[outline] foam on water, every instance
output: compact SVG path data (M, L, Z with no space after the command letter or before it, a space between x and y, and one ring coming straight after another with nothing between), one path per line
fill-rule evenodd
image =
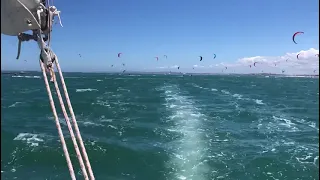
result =
M38 146L40 142L41 142L45 141L42 139L40 134L24 133L20 133L12 140L17 140L26 142L28 145L33 146Z
M39 79L42 77L38 76L23 76L17 75L19 76L13 76L11 77L18 78L26 78Z
M221 89L220 92L224 95L233 97L237 99L238 100L252 101L259 105L264 105L263 101L259 99L252 99L247 97L243 97L245 96L237 93L233 94L227 90L223 89ZM209 89L209 88L202 87L194 83L191 84L191 85L196 88L207 90L214 92L218 92L219 90L215 88L213 88Z
M85 92L90 91L88 92L93 91L99 91L96 89L86 88L88 89L76 89L76 92Z
M172 127L168 128L168 131L173 131L177 133L178 138L171 143L174 147L169 165L173 169L174 179L192 179L199 180L206 179L205 176L208 171L208 167L205 161L206 151L206 146L203 139L203 133L199 130L202 126L202 122L205 118L204 115L197 111L197 109L193 106L193 102L191 99L179 94L179 87L172 85L173 86L168 85L163 87L165 92L166 108L173 114L169 117L169 121L173 123Z
M22 102L17 102L13 103L13 104L8 107L10 108L15 107L19 104L24 103Z

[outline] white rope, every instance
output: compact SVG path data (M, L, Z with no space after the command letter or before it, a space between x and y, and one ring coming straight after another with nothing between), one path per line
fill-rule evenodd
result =
M62 146L67 163L69 169L70 175L72 180L76 180L75 174L74 171L72 164L66 144L60 124L56 110L52 96L46 73L46 71L44 65L40 59L40 64L42 71L44 79L44 80L49 98L50 103L54 117L55 117L55 121L58 132Z
M65 108L64 104L59 88L53 68L52 67L51 72L54 84L57 94L61 107L63 113L65 118L66 123L68 127L72 141L74 145L75 150L78 158L83 175L85 179L85 180L89 180L88 176L83 160L75 137L74 134L69 118Z
M58 61L58 59L56 56L55 62L58 72L60 76L61 83L64 91L66 100L69 108L70 113L72 117L72 121L76 132L77 138L80 144L80 145L83 155L91 180L95 180L95 179L91 166L86 150L83 142L79 128L76 120L75 116L70 99L68 93L67 89L62 72Z
M89 159L78 127L73 110L64 80L58 60L55 55L55 62L65 94L64 94L66 99L76 132L76 136L80 144L81 149L83 154L81 155L75 136L74 132L69 119L60 91L55 74L52 67L48 68L53 81L56 91L65 119L66 123L68 127L73 144L79 161L83 176L84 176L85 180L89 180L86 168L88 169L91 180L95 180ZM59 135L67 162L70 173L72 180L74 180L75 177L73 168L67 148L58 118L56 110L52 96L46 73L46 68L44 67L44 63L40 60L41 69L43 73L51 107L54 115ZM83 161L82 156L84 157L86 166L85 166Z
M63 134L61 128L55 106L52 96L50 86L47 78L46 71L49 71L50 74L55 87L56 91L66 123L68 127L72 141L74 145L75 151L80 164L81 169L85 180L89 180L87 169L91 180L95 180L89 159L85 148L75 116L68 93L65 83L57 57L51 49L50 47L51 35L53 21L55 16L59 16L58 17L61 27L62 25L60 17L60 13L54 5L53 7L53 0L50 4L49 0L45 0L47 3L39 3L36 11L30 12L30 9L26 9L32 14L28 14L29 16L33 16L36 20L38 24L37 28L28 30L32 30L33 35L26 34L21 32L18 36L19 41L17 59L19 58L21 47L21 42L32 40L37 41L39 47L41 51L40 54L40 65L43 75L51 107L55 120L56 125L62 146L72 180L75 180L75 174ZM73 125L75 129L76 133L73 132L73 129L60 92L56 77L53 70L53 62L55 62L60 78L63 87L64 93L72 119ZM81 150L80 152L77 140L79 141ZM21 17L16 18L25 18L24 15L20 15ZM20 4L26 8L23 3ZM84 159L83 161L82 156Z

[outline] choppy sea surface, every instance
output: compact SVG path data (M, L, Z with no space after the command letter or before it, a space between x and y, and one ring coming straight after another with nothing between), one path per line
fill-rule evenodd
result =
M65 73L65 79L82 136L97 180L210 180L214 179L239 180L319 180L319 78L296 77L231 75L201 76L164 75L121 75L74 73ZM42 77L40 73L23 75L1 74L1 179L63 180L70 179L70 177ZM77 177L83 179L63 115L55 94L53 93L60 120Z

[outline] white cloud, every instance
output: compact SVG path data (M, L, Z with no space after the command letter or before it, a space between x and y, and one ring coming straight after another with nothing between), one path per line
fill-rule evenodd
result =
M172 65L174 66L169 66L155 67L158 69L175 69L179 67L178 65Z
M247 57L239 59L238 62L244 64L253 64L255 62L260 63L267 62L267 61L266 57L259 56L256 56L252 57Z
M296 65L317 65L319 64L319 60L318 56L315 55L319 53L319 50L313 49L315 48L311 48L308 50L302 50L298 52L292 53L286 53L285 55L276 57L261 56L249 57L242 58L238 60L239 63L246 64L252 64L256 62L260 64L274 65L274 62L278 64L283 63L287 65L285 66ZM299 55L300 53L299 58L298 60L297 57L298 53Z
M174 69L180 67L178 65L174 65L174 66L169 67L173 69L174 67Z
M244 65L238 62L233 63L229 63L221 62L220 63L211 65L208 67L215 68L223 68L227 67L230 68L241 67L241 66L243 67Z
M276 73L281 71L279 70L286 70L287 73L292 74L308 73L307 74L313 73L314 70L319 68L319 57L316 55L319 54L319 50L312 48L308 50L302 50L298 52L291 53L287 53L281 56L262 56L246 57L239 59L234 63L226 64L228 63L221 63L214 66L220 67L225 66L236 69L243 72L259 72L263 71L265 72ZM248 68L248 66L253 65L254 62L257 62L256 67ZM297 58L297 54L300 54L298 60Z
M165 69L169 67L167 67L155 67L159 69Z
M207 66L197 65L193 65L192 67L199 70L201 68L200 72L219 72L242 73L259 73L263 72L268 73L281 73L284 69L286 74L314 74L314 70L316 70L316 74L318 74L319 64L319 58L317 55L320 51L314 48L311 48L307 50L302 50L298 52L294 52L286 53L281 56L263 56L245 57L238 60L234 62L222 62L214 64ZM176 65L171 66L163 67L157 67L163 69L176 69L180 66ZM256 67L253 66L254 62L257 62ZM296 57L300 52L299 59ZM187 68L182 68L183 71ZM224 68L227 67L227 69Z
M204 68L206 66L198 65L193 65L194 68Z

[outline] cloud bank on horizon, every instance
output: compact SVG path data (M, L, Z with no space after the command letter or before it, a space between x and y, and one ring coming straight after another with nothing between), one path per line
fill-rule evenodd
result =
M206 67L202 65L193 65L192 68L200 70L201 68L201 72L211 72L215 73L225 71L223 72L236 73L262 73L260 72L269 73L280 73L284 70L285 74L319 74L319 49L311 48L307 50L302 50L298 52L290 52L285 54L281 56L261 56L247 57L241 58L236 61L232 63L228 63L222 62L210 65ZM160 69L177 69L178 65L172 65L174 66L162 67L157 67ZM191 67L181 67L181 70L186 69L191 69ZM296 58L299 53L299 59ZM229 69L224 70L226 66ZM256 62L256 66L252 65Z

